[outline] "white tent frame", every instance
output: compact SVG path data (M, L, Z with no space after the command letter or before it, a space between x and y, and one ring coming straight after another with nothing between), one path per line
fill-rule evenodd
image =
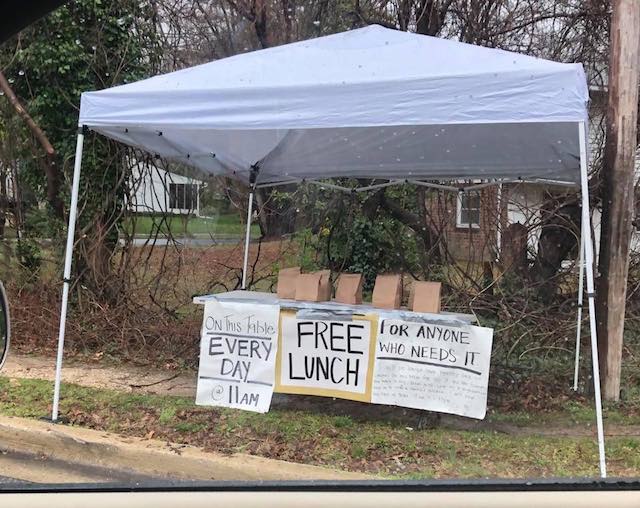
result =
M589 314L593 377L595 401L600 476L605 479L607 475L603 422L595 307L594 262L588 178L587 121L576 122L578 131L580 158L580 177L582 217L581 221L578 306L576 349L576 363L574 377L574 389L577 389L577 375L579 355L580 331L582 316L583 273L586 272L586 284ZM52 414L52 421L58 421L62 366L71 272L77 214L79 189L83 150L84 138L88 130L86 126L80 126L77 138L68 229L65 256L61 310L58 340ZM414 184L437 189L453 191L461 191L476 190L492 185L522 180L503 179L464 187L457 187L416 180L392 180L388 182L353 189L314 180L305 180L309 183L346 192L363 192L410 182ZM248 266L251 222L253 211L254 195L256 188L297 183L296 181L287 181L257 186L258 167L253 167L251 174L244 248L242 279L242 289L246 289Z

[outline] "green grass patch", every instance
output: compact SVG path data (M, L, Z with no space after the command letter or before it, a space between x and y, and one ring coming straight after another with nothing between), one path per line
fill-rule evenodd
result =
M379 421L361 421L347 415L334 415L295 410L273 410L263 415L229 409L197 407L191 398L125 393L66 384L62 386L61 416L68 424L115 432L127 436L145 437L151 434L156 439L199 446L207 450L228 453L241 452L296 462L328 466L389 477L410 478L546 477L565 476L597 476L597 447L594 437L575 437L507 434L490 431L459 431L440 428L415 431L401 424ZM11 380L0 377L0 414L36 418L49 415L53 383L40 380ZM640 472L640 437L615 437L607 440L610 475L615 476L637 476ZM588 413L572 408L577 420L586 419Z
M210 217L198 217L191 215L171 215L167 216L140 214L128 219L124 226L127 231L139 236L150 236L159 232L161 236L166 236L170 233L174 236L192 236L223 235L242 236L245 232L245 225L238 212ZM252 237L258 237L260 233L259 226L254 223L251 227Z
M504 412L490 410L487 414L487 421L494 423L500 423L512 425L517 427L546 426L560 426L569 427L576 426L595 425L596 417L595 410L593 403L570 400L563 405L561 410L528 413L524 411ZM626 426L640 426L640 413L636 411L633 405L627 405L608 403L605 407L605 423Z

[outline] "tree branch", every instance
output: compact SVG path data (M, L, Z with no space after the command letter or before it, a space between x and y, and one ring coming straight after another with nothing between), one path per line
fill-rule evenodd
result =
M25 123L31 132L45 152L46 156L46 161L43 165L47 180L47 199L54 213L57 218L63 218L64 213L62 201L59 196L60 180L60 174L56 167L56 153L53 147L45 133L33 119L22 105L12 89L4 74L0 70L0 88L9 101L18 115Z
M55 151L44 132L40 128L21 104L1 70L0 73L0 88L4 93L16 112L29 128L40 144L49 158L55 156Z

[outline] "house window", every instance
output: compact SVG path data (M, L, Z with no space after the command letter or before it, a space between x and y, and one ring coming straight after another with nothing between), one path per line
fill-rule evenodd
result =
M195 210L197 206L197 200L198 186L195 184L182 184L170 183L169 188L169 208L174 209L191 210Z
M456 226L460 228L471 228L478 229L480 226L480 203L481 205L480 193L476 191L468 191L458 193L457 208L457 217Z

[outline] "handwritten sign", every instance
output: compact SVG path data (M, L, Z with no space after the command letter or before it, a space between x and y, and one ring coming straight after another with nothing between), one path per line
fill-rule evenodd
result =
M228 407L260 412L265 412L269 410L274 384L275 362L277 349L279 305L228 303L209 301L205 305L204 318L201 336L200 355L196 400L196 404Z
M493 329L466 325L457 327L380 318L376 343L375 362L371 402L375 403L430 410L482 419L486 413L488 381Z
M328 396L367 401L370 400L373 352L372 323L370 319L350 319L342 321L303 319L298 319L293 313L288 315L283 314L281 320L281 340L279 358L277 392Z
M481 419L486 415L488 381L492 346L493 330L476 326L407 321L389 318L375 313L337 318L314 314L299 314L292 310L280 310L279 304L206 301L202 330L196 404L220 406L260 412L268 412L273 392L324 396L434 411Z

